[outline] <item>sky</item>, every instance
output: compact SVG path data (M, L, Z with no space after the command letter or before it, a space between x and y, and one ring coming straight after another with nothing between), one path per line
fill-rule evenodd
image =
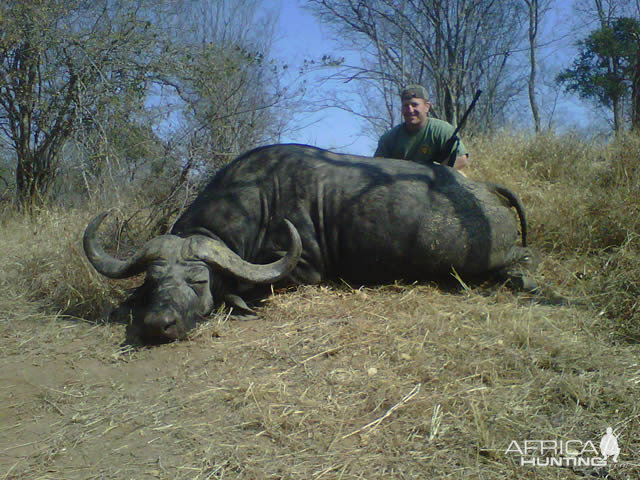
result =
M282 138L282 143L304 143L339 152L370 156L375 152L377 140L366 136L362 132L363 126L355 115L335 108L328 108L314 114L304 115L299 122L305 127L300 130L289 133ZM312 14L301 7L301 2L294 0L275 1L274 4L281 5L281 10L273 53L275 57L291 65L301 65L304 59L320 58L323 54L332 53L338 48L336 44L330 37L330 32L316 21Z

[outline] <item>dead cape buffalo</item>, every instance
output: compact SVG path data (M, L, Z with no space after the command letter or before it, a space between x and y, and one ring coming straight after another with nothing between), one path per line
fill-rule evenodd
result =
M218 171L173 227L170 234L155 237L129 259L123 261L106 254L97 240L97 230L107 213L100 214L89 223L83 236L86 256L99 273L111 278L126 278L146 271L146 281L134 295L136 308L131 310L140 337L162 339L183 338L202 316L208 315L216 304L223 302L241 310L248 308L241 297L267 284L313 284L329 279L341 279L358 284L377 284L401 280L427 280L450 275L453 268L463 279L493 273L521 288L534 288L525 271L530 254L526 248L526 222L520 200L506 188L469 180L450 168L436 164L426 166L406 161L335 154L308 145L270 145L249 151Z

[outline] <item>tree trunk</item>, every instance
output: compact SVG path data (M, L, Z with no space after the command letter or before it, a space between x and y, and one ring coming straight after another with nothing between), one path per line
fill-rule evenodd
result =
M632 85L632 112L631 119L632 125L631 127L636 133L640 131L640 37L636 36L636 53L635 64L633 68Z
M537 67L537 57L536 53L537 45L537 35L539 19L539 9L538 0L525 0L529 10L529 39L530 61L530 70L528 88L529 101L534 123L534 128L537 135L541 131L539 110L535 94Z
M614 132L616 136L623 132L624 126L624 121L622 113L622 107L621 103L622 103L620 98L612 98L613 122Z
M54 170L50 151L47 150L43 152L27 153L19 155L16 168L16 199L19 208L26 211L30 211L35 207L40 207L44 205L50 187L56 173Z
M35 203L35 197L36 195L34 186L33 163L27 159L22 158L18 158L16 170L16 199L19 208L24 211L30 211Z

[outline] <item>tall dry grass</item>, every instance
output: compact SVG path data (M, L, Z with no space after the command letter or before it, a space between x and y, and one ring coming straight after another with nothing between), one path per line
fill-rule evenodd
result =
M91 320L101 320L103 313L125 297L127 291L136 281L112 282L99 275L88 262L82 249L82 236L84 228L94 213L101 210L100 206L86 209L55 209L41 210L28 215L7 211L0 221L0 244L4 245L0 253L0 314L21 311L38 311L42 313L76 317ZM127 241L121 242L124 217L121 212L114 212L112 220L106 223L104 237L105 247L115 254L120 249L120 254L126 256L129 252ZM136 225L132 230L141 233Z
M470 145L475 154L471 174L474 178L490 180L508 185L521 196L527 208L531 243L548 257L556 260L555 265L548 265L548 281L565 285L565 293L584 296L612 320L612 324L623 336L636 341L640 339L640 313L637 299L640 293L640 238L640 136L628 135L605 144L588 141L576 134L558 136L549 134L534 138L516 134L504 134L476 139Z

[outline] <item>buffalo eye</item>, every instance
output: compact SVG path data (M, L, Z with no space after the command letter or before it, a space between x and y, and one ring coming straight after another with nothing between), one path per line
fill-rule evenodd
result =
M209 270L194 269L186 272L185 279L188 284L194 288L202 288L209 283Z
M153 261L149 266L147 270L147 277L151 277L158 278L164 274L167 269L167 262L161 261Z

